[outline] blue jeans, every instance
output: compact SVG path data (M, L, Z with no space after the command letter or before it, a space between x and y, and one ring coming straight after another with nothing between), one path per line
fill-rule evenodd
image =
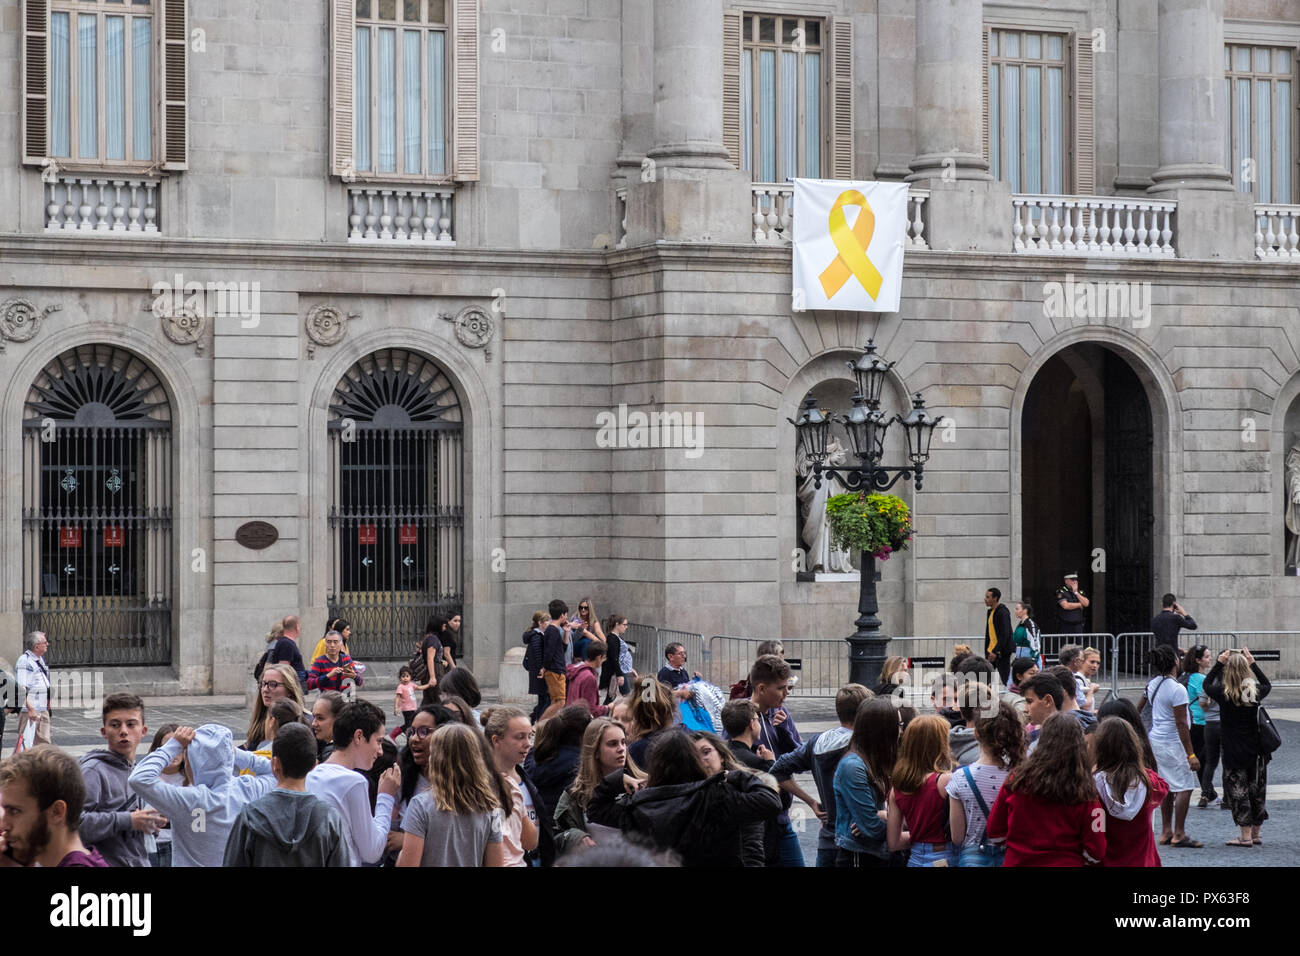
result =
M171 867L173 854L172 844L171 840L157 843L157 848L155 852L149 854L150 864L153 867Z
M836 867L837 851L835 847L824 849L818 849L817 853L815 866L818 868L832 868Z
M978 846L960 848L957 852L957 858L956 867L1002 867L1005 855L1005 850L992 854L981 852Z
M779 846L779 860L776 866L783 867L805 867L805 863L798 837L789 821L782 825L782 831Z
M950 861L951 855L951 845L942 850L933 849L929 844L912 846L908 861L908 867L932 867L942 861L946 866Z

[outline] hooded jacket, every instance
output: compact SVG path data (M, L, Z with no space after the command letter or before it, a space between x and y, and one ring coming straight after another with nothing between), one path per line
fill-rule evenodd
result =
M536 808L538 815L545 813L548 819L554 820L562 793L574 783L579 767L582 748L574 743L559 746L551 757L540 763L534 759L534 753L530 752L522 765L544 804Z
M188 787L178 787L160 781L161 772L181 754L181 747L174 737L136 763L129 779L130 787L171 821L173 832L173 866L221 866L230 831L243 806L263 796L276 786L269 760L247 751L235 749L230 729L222 725L208 724L199 727L186 753L192 771L194 783ZM234 774L250 769L256 776Z
M779 783L792 779L795 774L802 772L812 773L826 820L821 826L818 835L818 850L835 850L836 799L834 789L835 770L851 744L852 730L841 726L833 728L813 736L797 749L778 758L770 771Z
M975 763L979 757L979 744L973 728L969 728L963 725L950 728L949 737L949 747L952 760L955 766L964 766Z
M605 716L609 709L599 703L599 697L597 675L594 669L585 663L569 665L566 671L567 682L567 703L571 704L581 700L587 703L593 717Z
M341 818L336 810L311 793L277 788L242 808L230 832L224 855L223 866L230 867L347 867L351 861Z
M744 825L774 819L781 811L781 801L770 777L739 771L718 774L698 782L645 788L630 796L624 792L623 771L614 772L597 786L587 808L589 821L621 829L626 834L638 835L659 850L670 849L679 854L685 867L738 867L744 865Z
M111 867L146 867L150 865L143 832L133 830L131 812L143 809L143 801L127 784L133 764L111 750L104 749L87 752L79 761L86 789L86 797L78 834L86 846L95 848Z

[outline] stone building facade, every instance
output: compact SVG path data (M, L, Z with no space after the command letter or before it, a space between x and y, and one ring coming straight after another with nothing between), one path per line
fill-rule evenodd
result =
M887 403L900 410L917 391L952 424L936 436L922 491L902 490L917 515L915 548L883 567L882 618L892 634L957 635L977 632L987 585L1043 602L1066 570L1081 573L1099 631L1143 627L1162 591L1173 590L1206 627L1288 628L1300 582L1288 569L1286 452L1300 440L1300 256L1297 252L1295 72L1300 45L1300 0L981 3L977 0L534 0L332 0L313 4L253 0L0 0L0 186L1 410L0 655L13 660L23 627L44 626L69 657L152 691L242 691L271 621L297 610L311 639L335 613L353 618L363 657L405 659L426 613L464 610L467 660L488 684L536 607L589 594L600 612L711 635L838 637L850 631L859 586L850 579L801 580L794 414L808 392L846 405L849 360L872 338L896 364ZM791 298L788 175L910 181L913 199L901 308L894 314L797 311ZM700 449L602 441L598 416L621 408L696 415Z

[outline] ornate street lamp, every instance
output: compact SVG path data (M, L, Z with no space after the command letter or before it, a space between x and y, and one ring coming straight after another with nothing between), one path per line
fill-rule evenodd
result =
M900 480L914 480L917 490L921 490L924 465L928 459L933 432L941 419L931 416L919 392L913 396L911 412L906 416L884 413L879 406L884 382L894 362L884 363L870 339L861 357L849 363L858 385L850 412L832 417L819 407L815 397L809 397L803 403L799 420L789 420L796 428L803 454L812 462L815 488L820 486L823 475L836 478L850 491L885 492ZM870 688L878 682L890 638L882 633L876 589L876 558L864 550L861 556L859 613L854 634L846 639L850 645L850 680ZM824 466L830 421L834 420L846 429L858 462L856 466ZM885 432L895 421L904 427L910 465L883 465Z

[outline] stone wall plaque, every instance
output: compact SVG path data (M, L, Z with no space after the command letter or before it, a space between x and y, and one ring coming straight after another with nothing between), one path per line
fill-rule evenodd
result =
M238 528L235 533L235 538L238 543L252 550L262 550L274 544L278 539L278 531L274 525L264 521L252 521L246 523Z

